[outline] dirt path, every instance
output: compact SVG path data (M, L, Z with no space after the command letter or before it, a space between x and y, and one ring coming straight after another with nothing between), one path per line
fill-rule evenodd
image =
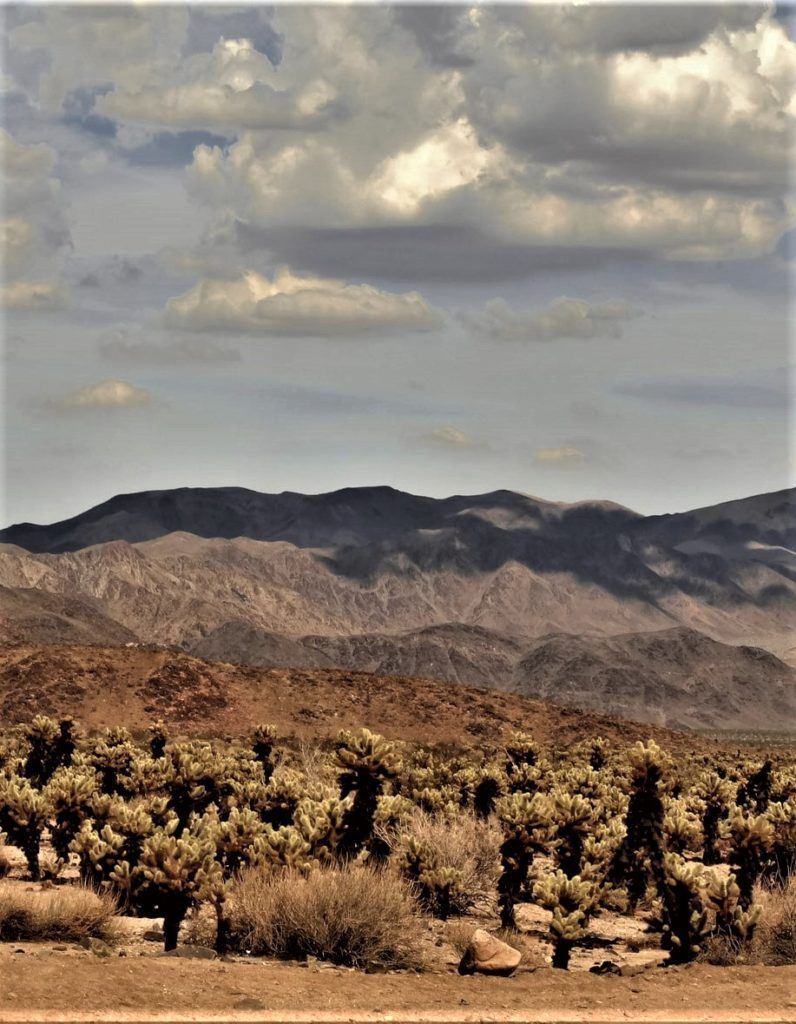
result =
M13 943L0 948L0 1024L25 1024L40 1020L55 1024L135 1024L176 1022L213 1024L231 1020L243 1024L319 1024L380 1022L438 1024L445 1022L599 1022L780 1022L796 1021L796 968L690 966L685 968L647 970L634 977L598 976L583 972L562 973L548 968L521 971L512 978L462 977L453 972L368 974L326 966L305 966L258 960L229 962L178 960L154 956L101 958L82 950L25 947L25 953L15 953Z

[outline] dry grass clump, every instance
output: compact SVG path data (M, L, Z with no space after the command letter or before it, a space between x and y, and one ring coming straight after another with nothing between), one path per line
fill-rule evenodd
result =
M97 893L89 888L78 885L37 892L21 889L8 883L0 883L0 940L7 941L43 940L64 941L77 941L87 938L99 938L109 942L116 936L116 903L110 895Z
M796 876L790 876L783 886L766 889L758 889L754 900L762 906L761 915L752 945L752 955L760 962L773 965L796 965Z
M411 896L405 883L393 872L353 866L316 868L307 876L291 871L277 873L254 869L244 872L235 888L232 904L232 929L236 945L255 954L297 959L313 956L336 964L361 967L376 964L391 968L422 968L421 944L423 932Z

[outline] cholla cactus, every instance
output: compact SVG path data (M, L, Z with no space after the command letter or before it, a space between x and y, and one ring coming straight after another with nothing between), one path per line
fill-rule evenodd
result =
M337 857L346 829L347 817L351 810L353 799L350 795L345 801L334 798L318 801L307 799L301 800L297 808L294 819L296 827L309 846L311 855L317 863L329 863Z
M473 805L476 816L481 819L486 819L494 812L497 799L505 792L505 777L498 765L490 764L477 771L473 792Z
M262 787L252 806L259 811L263 821L277 828L290 824L293 820L298 806L304 794L303 778L293 771L280 769L269 781L266 787Z
M424 903L435 916L442 920L446 920L455 912L459 912L459 905L461 898L464 894L462 872L455 867L441 865L428 867L418 878L424 894Z
M249 809L233 808L226 820L216 821L208 837L215 847L215 858L220 865L225 878L232 878L242 867L256 864L262 857L262 843L266 828L257 814Z
M57 742L60 732L57 722L43 715L37 715L26 728L25 733L29 748L24 771L25 777L38 787L45 785L59 764Z
M662 898L664 911L663 944L669 951L669 958L672 963L686 963L696 958L701 950L701 945L710 933L707 914L703 900L701 870L699 866L687 863L676 854L667 853L664 858L664 884Z
M21 849L25 857L31 878L37 881L40 877L40 864L39 859L42 834L47 823L48 811L45 798L25 781L21 779L4 779L0 777L0 831L7 834L9 844Z
M353 792L354 798L346 817L344 833L339 844L340 855L354 855L367 845L372 837L379 796L382 792L385 781L395 775L399 767L399 760L391 743L366 729L356 732L342 732L338 737L337 762L344 769L339 778L342 800Z
M511 734L505 746L506 758L506 771L508 775L512 775L520 768L524 766L532 767L537 764L540 757L539 747L533 737L528 734L519 731Z
M401 827L412 814L414 807L413 803L405 797L400 795L384 795L379 798L374 824L374 832L370 846L369 862L376 864L384 863L389 857L396 843L398 834Z
M771 799L772 791L772 772L773 766L771 760L766 760L759 770L751 775L745 784L740 785L737 794L736 801L740 807L758 814L765 812Z
M722 778L714 771L703 771L695 785L695 792L702 805L703 853L703 863L708 866L720 863L721 857L718 846L720 822L727 818L732 797L732 788L728 781Z
M212 843L186 834L179 838L161 832L144 841L139 865L136 872L138 882L137 895L162 913L164 918L164 947L166 951L176 948L180 927L189 909L198 902L209 875L213 871L214 851Z
M770 804L767 815L773 830L773 839L771 850L770 862L765 873L767 879L775 884L784 885L796 869L796 795L787 800Z
M551 911L550 933L553 944L552 967L567 970L572 950L576 943L587 935L587 922L599 899L599 887L592 881L576 876L569 878L562 871L558 870L553 873L536 881L533 888L534 900Z
M52 814L51 839L53 847L59 859L65 863L68 859L70 846L81 826L92 811L92 800L95 794L96 780L93 775L76 769L61 769L54 774L43 793Z
M681 799L669 801L666 809L663 824L663 830L666 850L682 856L687 850L698 850L700 831L696 821L689 811L685 801Z
M547 850L552 826L552 809L548 799L540 794L515 793L500 799L496 809L504 836L500 849L502 872L498 882L498 889L501 921L504 927L516 928L515 906L519 899L535 854Z
M149 738L149 747L152 758L157 760L163 757L165 753L166 745L168 741L168 731L163 721L159 719L151 725L148 730Z
M266 863L282 867L305 874L309 872L312 866L312 850L310 844L294 826L287 826L276 829L270 826L266 826L262 846L263 857Z
M759 919L761 907L753 906L745 911L739 904L740 890L733 874L722 876L715 872L711 872L705 894L707 904L715 913L714 934L726 938L739 945L750 942Z
M463 886L463 878L460 870L452 866L441 863L437 852L427 843L414 836L403 836L399 865L404 875L416 885L420 901L427 910L436 917L446 921L452 914L464 913L471 907L471 901Z
M578 794L572 795L559 787L552 792L551 799L554 832L553 837L553 845L558 866L569 879L580 874L583 862L584 844L593 826L593 812L591 804Z
M752 902L753 887L767 865L774 841L774 830L766 815L747 815L737 808L731 816L728 825L732 846L729 860L736 868L736 880L740 889L739 902L742 909L748 910Z
M89 756L89 763L98 775L99 787L103 793L110 795L116 794L128 798L133 792L129 777L137 752L125 730L107 730L105 736L96 742Z
M607 760L608 744L604 738L600 737L596 737L590 744L589 757L589 763L592 769L599 772L605 765Z
M217 796L217 790L219 766L217 758L209 746L197 744L175 746L169 750L165 772L164 785L169 797L169 805L176 815L182 829L186 826L192 814L201 815Z
M232 885L231 880L225 876L221 864L217 861L206 861L197 873L198 899L211 905L216 916L216 930L215 951L220 956L226 955L228 949L230 926L230 922L227 909L229 896Z
M617 852L609 877L613 884L625 883L629 906L632 911L646 892L650 879L655 883L658 893L662 895L663 883L663 820L662 785L664 758L662 752L655 742L651 740L646 745L638 741L628 754L631 771L631 794L625 821L626 835Z
M277 731L275 726L268 724L258 726L254 729L252 741L252 750L256 759L261 767L265 783L271 778L275 767L272 759L273 748L277 737Z
M113 872L125 859L124 853L125 837L106 824L97 831L92 827L90 822L84 822L72 841L70 849L78 856L81 881L87 885L98 888L106 888L110 885Z

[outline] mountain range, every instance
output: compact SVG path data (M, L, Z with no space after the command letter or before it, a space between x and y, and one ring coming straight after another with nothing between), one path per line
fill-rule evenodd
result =
M719 728L787 728L795 725L794 679L796 603L796 519L792 489L672 515L646 517L611 502L554 503L509 491L436 499L373 486L318 495L264 494L240 488L188 488L120 495L71 519L48 526L20 524L0 532L0 638L43 643L158 644L220 661L316 669L341 668L428 677L507 690L659 724Z

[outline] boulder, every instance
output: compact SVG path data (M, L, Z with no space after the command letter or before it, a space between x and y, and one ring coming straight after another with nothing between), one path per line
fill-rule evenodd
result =
M493 975L506 976L510 975L515 971L521 960L523 954L495 936L482 929L477 929L473 934L459 965L459 973L464 974L480 973Z

